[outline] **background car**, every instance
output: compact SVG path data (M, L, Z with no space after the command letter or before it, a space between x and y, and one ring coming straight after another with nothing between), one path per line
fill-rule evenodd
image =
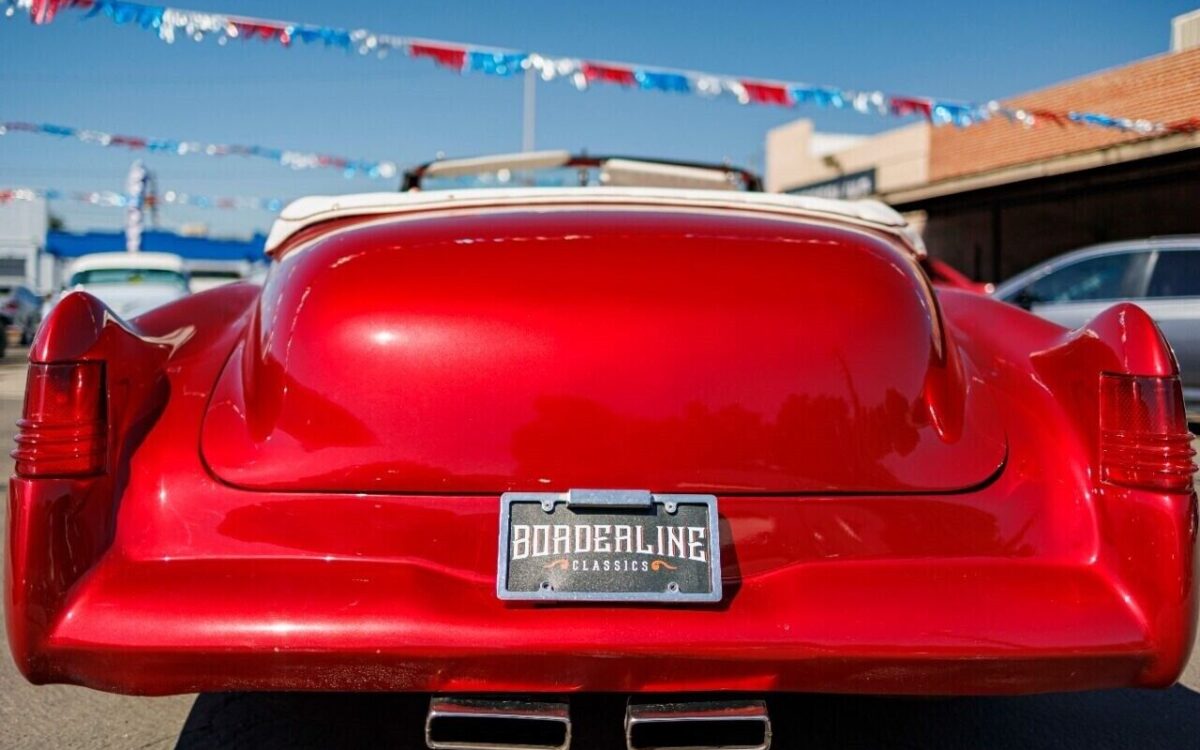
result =
M256 265L245 261L213 260L189 260L186 266L189 279L189 285L192 293L198 293L227 284L246 280L256 269Z
M151 252L112 252L84 255L69 267L63 295L76 290L84 290L97 297L124 319L132 318L155 307L188 295L191 290L183 259L176 254Z
M921 259L921 265L935 286L973 291L984 294L991 293L994 289L994 285L988 282L976 282L960 271L946 262L936 258L927 256Z
M1000 284L995 293L997 298L1020 306L1068 328L1077 328L1106 308L1119 301L1133 301L1146 310L1160 327L1175 353L1181 369L1189 422L1200 423L1200 236L1179 236L1097 245L1081 249L1044 262Z
M206 291L230 283L241 281L244 277L240 272L230 270L206 269L198 271L193 270L190 275L190 286L193 292Z
M14 287L0 286L0 312L8 321L8 326L20 329L20 343L25 346L31 342L42 319L43 298L27 286L18 285Z

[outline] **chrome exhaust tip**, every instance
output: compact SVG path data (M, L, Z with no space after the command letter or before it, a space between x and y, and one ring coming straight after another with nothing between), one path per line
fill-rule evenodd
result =
M432 750L568 750L571 739L571 723L566 702L541 702L433 696L431 700L425 724L425 744Z
M765 700L732 700L724 701L649 704L629 704L626 711L625 726L627 750L768 750L771 744L771 727Z

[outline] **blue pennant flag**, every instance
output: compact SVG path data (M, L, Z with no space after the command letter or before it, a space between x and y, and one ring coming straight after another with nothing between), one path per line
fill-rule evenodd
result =
M524 70L528 55L524 53L507 53L470 50L467 57L467 70L498 76L509 76Z
M644 70L637 70L634 74L635 79L640 87L645 90L651 90L680 93L690 93L691 87L688 78L682 74Z
M322 42L328 47L337 47L349 50L351 46L351 40L349 32L328 27L306 26L295 26L290 36L299 39L306 44L318 42Z
M39 126L41 131L51 135L66 137L70 137L76 135L76 128L47 124L43 124Z
M960 104L940 102L932 102L930 119L935 125L952 124L958 127L967 127L984 118L979 117L977 108Z
M107 15L115 24L122 25L128 23L134 23L144 29L158 28L161 24L165 8L161 7L148 6L116 0L98 0L93 7L87 17L92 17L100 13Z
M1082 112L1071 112L1066 116L1072 121L1106 128L1127 129L1133 128L1134 124L1130 120L1123 118L1117 118L1103 114Z
M810 102L822 107L832 106L836 108L842 108L846 106L846 95L839 89L828 87L806 86L792 88L793 98L797 104L808 103Z

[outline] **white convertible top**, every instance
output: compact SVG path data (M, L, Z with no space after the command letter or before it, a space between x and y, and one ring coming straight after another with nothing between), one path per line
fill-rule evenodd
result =
M303 197L287 205L273 224L264 248L269 255L295 234L309 226L332 219L354 216L388 215L439 209L558 207L566 204L662 206L701 209L732 209L794 215L799 218L831 219L891 232L900 236L919 255L924 255L923 243L899 213L882 202L870 200L848 201L773 193L623 187L619 188L603 187L535 188L498 188L376 193Z

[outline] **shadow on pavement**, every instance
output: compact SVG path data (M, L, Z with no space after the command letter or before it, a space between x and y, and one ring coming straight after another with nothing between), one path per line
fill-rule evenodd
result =
M1007 698L914 699L837 696L797 696L772 700L771 711L776 749L821 748L1194 748L1200 735L1200 694L1179 685L1167 691L1120 690ZM428 699L424 696L295 693L241 694L202 694L195 702L176 745L178 749L217 748L423 748L423 722ZM574 748L621 748L624 701L618 696L592 696L573 697Z

